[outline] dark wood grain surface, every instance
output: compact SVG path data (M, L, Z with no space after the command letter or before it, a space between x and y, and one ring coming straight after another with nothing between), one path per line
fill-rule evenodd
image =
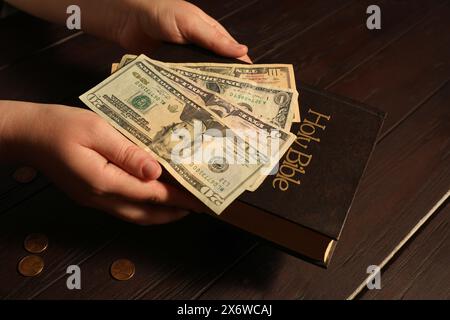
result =
M370 31L365 28L366 10L371 1L278 1L276 6L270 0L221 2L204 0L194 2L223 23L236 38L249 45L252 59L260 63L293 63L297 79L369 104L389 113L383 131L356 198L330 267L326 270L310 265L217 220L204 215L193 215L175 224L157 227L138 227L119 221L102 213L76 205L41 175L29 184L19 184L11 178L15 166L0 167L0 260L0 298L56 298L140 298L144 299L167 298L288 298L448 298L449 278L444 266L448 266L448 209L435 206L445 201L450 185L450 110L448 102L450 98L450 2L444 0L422 1L379 1L383 14L382 30ZM107 76L111 63L120 59L124 51L113 44L20 14L0 21L0 33L9 39L8 49L0 51L0 98L81 105L76 99L78 95ZM25 279L16 272L17 261L26 254L22 245L24 237L30 232L45 232L51 240L45 255L46 271L36 278ZM204 52L164 45L151 55L163 60L194 61L213 58ZM130 281L118 282L109 277L109 266L116 258L128 258L136 263L136 276ZM383 266L383 290L365 291L366 267L374 264ZM66 290L66 270L69 264L79 264L82 270L82 290ZM40 34L31 41L23 41L30 25Z
M10 16L4 19L0 20L0 38L2 42L2 49L0 53L0 70L6 68L10 65L18 62L38 52L59 42L69 38L76 33L68 30L67 28L46 22L37 18L31 17L21 12L17 12L14 16Z
M447 200L447 203L424 227L417 235L418 236L401 250L396 258L381 275L381 290L366 290L361 297L363 299L439 299L446 300L450 299L450 274L447 269L450 264L450 207Z

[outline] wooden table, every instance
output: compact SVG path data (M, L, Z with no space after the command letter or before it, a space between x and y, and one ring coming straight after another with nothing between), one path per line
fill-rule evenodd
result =
M366 103L389 113L383 130L356 197L330 267L326 270L297 259L251 236L205 215L193 215L175 224L156 227L138 227L117 220L102 213L78 206L42 176L27 184L18 184L12 177L15 167L0 167L0 298L47 299L100 298L149 299L271 298L280 299L351 298L368 299L405 298L450 298L450 206L448 202L450 182L450 1L438 0L423 1L391 0L376 1L382 10L382 30L366 29L366 8L374 1L350 0L278 0L221 1L197 0L197 4L220 21L241 41L249 45L254 63L293 63L299 80ZM0 21L0 98L79 105L76 97L108 75L111 63L117 61L125 51L112 44L41 21L20 13ZM25 278L16 271L18 260L26 254L23 245L24 236L33 232L44 232L51 240L48 250L42 255L46 263L45 271L36 278ZM136 274L131 280L123 282L113 280L108 273L110 264L117 258L128 258L136 264ZM369 264L382 266L382 290L368 290L365 284ZM68 290L66 268L74 263L82 269L82 290ZM164 46L154 54L158 58L188 59L171 46Z

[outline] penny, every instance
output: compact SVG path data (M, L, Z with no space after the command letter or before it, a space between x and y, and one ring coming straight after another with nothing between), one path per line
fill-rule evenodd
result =
M18 271L24 276L28 277L32 277L36 276L41 273L44 267L44 262L42 258L38 256L33 255L29 255L21 259L18 265Z
M35 179L37 175L37 171L33 168L29 167L22 167L20 168L19 168L14 172L13 177L15 181L20 183L25 184L29 183Z
M126 259L120 259L113 262L110 268L111 275L117 280L122 281L131 279L134 275L135 271L135 267L133 263L130 261Z
M27 236L24 241L24 246L27 251L31 253L41 253L47 249L48 245L48 239L46 235L37 233L35 233Z

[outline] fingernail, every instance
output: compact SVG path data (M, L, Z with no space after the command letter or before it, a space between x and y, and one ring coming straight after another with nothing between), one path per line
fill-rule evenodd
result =
M148 163L144 165L143 170L143 174L145 178L157 178L161 174L161 170L160 165L153 161L149 161Z
M239 58L238 59L242 61L246 62L250 64L254 64L253 63L249 56L248 55L244 55L246 56L243 56Z

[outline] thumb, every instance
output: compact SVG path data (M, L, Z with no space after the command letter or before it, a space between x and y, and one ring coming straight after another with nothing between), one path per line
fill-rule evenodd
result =
M95 138L94 143L91 147L96 151L106 158L106 159L130 174L142 180L155 180L160 177L162 170L159 164L150 153L137 146L117 131L108 125L107 125L103 132Z

